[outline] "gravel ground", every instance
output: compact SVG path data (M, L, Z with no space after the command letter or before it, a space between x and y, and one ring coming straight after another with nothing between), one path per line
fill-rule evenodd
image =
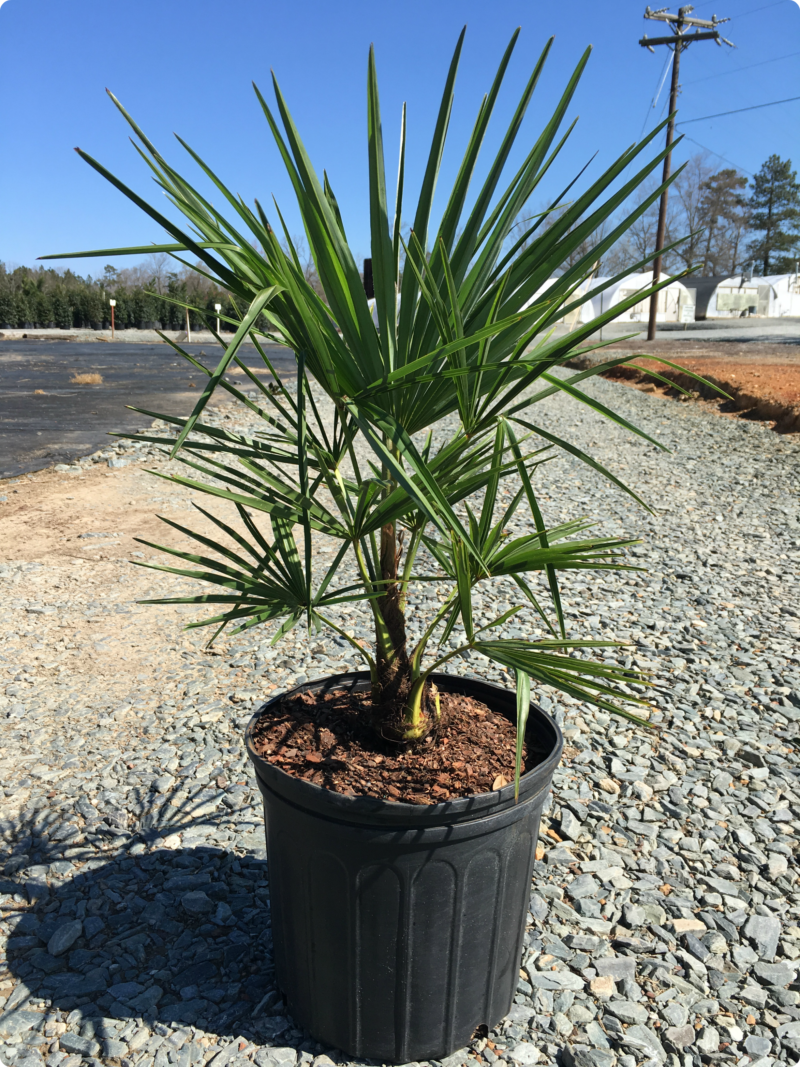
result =
M536 691L539 702L563 724L568 744L543 825L515 1006L496 1031L445 1062L520 1067L534 1063L589 1067L795 1063L800 1051L800 890L793 856L800 820L797 747L800 722L798 444L758 424L720 417L704 409L597 380L590 391L671 447L671 456L561 397L546 401L547 427L586 449L653 502L652 517L568 456L543 466L538 476L549 523L592 512L602 533L642 537L632 556L647 572L566 579L563 596L572 632L627 641L616 657L654 672L653 733L634 729L552 692ZM182 579L159 581L125 563L131 524L103 528L102 493L118 492L185 523L193 494L172 485L155 499L152 478L141 470L149 449L120 446L54 473L36 523L58 532L60 547L34 553L17 537L13 557L0 567L0 717L5 718L0 905L0 1062L15 1067L77 1067L81 1063L285 1067L347 1061L307 1037L286 1016L273 979L266 866L260 808L240 736L255 702L298 681L351 666L348 650L335 641L297 637L272 650L263 631L205 654L199 633L178 634L176 609L135 607L135 597L183 588ZM453 669L502 682L504 674L475 658ZM523 613L508 634L537 632L536 620ZM507 590L477 605L493 614L505 607ZM357 636L370 637L354 613L341 619ZM83 511L63 519L82 484Z

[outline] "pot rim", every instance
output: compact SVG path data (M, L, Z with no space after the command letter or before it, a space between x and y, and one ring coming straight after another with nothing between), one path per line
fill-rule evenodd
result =
M300 684L274 697L258 707L249 720L245 732L246 747L261 787L268 788L297 807L314 810L325 816L352 822L393 828L431 826L481 819L538 799L541 793L549 789L552 775L561 758L563 739L559 726L541 707L531 701L527 730L539 726L543 735L544 758L520 777L519 805L515 802L513 782L499 790L471 795L428 805L419 805L367 796L348 796L293 776L266 760L255 751L252 735L256 723L265 708L289 694L331 688L369 684L369 671L359 671L327 676ZM513 691L485 680L435 672L430 677L442 691L466 693L478 697L512 721L516 719L516 697Z

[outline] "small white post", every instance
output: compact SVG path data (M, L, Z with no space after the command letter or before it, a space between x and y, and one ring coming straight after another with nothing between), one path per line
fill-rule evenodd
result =
M219 316L222 306L220 303L215 303L214 307L217 314L216 323L216 331L218 335L220 332L220 320Z
M115 314L114 310L116 305L116 300L112 298L113 299L109 299L109 303L111 310L111 326L112 340L114 339L115 333Z

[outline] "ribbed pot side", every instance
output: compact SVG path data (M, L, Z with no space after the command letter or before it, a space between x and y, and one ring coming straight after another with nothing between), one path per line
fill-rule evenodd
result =
M542 761L522 777L519 802L515 804L512 784L495 792L429 806L387 802L367 797L346 797L288 775L254 753L251 734L260 709L247 726L246 741L264 803L276 976L293 1018L319 1040L354 1056L394 1063L438 1059L466 1045L479 1025L494 1026L509 1012L516 987L540 816L564 744L558 727L538 706L531 704L527 739ZM441 691L473 696L515 721L515 694L486 682L436 674L433 679ZM369 685L367 673L341 675L300 686L296 691Z

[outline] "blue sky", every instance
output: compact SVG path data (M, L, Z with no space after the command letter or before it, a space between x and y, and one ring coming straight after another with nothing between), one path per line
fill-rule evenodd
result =
M292 193L249 82L254 79L267 94L273 67L315 165L326 168L342 208L346 229L358 257L368 254L365 91L367 50L375 42L388 172L395 172L401 101L408 101L407 204L418 187L447 67L461 26L468 25L440 189L453 177L480 102L515 26L523 27L483 154L488 160L547 36L556 35L553 50L528 115L510 173L547 118L585 46L595 47L570 111L581 119L539 199L558 191L597 150L589 175L593 177L658 118L665 98L649 109L667 54L663 47L654 55L637 45L642 34L659 35L659 23L643 21L644 1L568 0L549 6L514 0L371 0L307 0L298 4L266 0L114 0L5 0L0 9L0 142L4 151L0 174L0 259L9 265L30 264L45 253L162 241L160 229L71 151L78 144L147 198L165 203L128 140L126 125L103 91L111 88L169 160L190 175L194 166L170 134L178 131L237 193L268 206L274 193L294 230L299 230ZM694 45L682 56L680 118L688 119L800 95L800 7L795 0L707 0L695 6L698 17L731 15L723 32L738 45L734 51L708 42ZM746 171L755 172L770 153L792 158L800 170L800 106L799 102L688 124L685 133ZM72 265L81 273L98 273L104 260L81 260ZM686 140L676 152L676 161L700 149Z

